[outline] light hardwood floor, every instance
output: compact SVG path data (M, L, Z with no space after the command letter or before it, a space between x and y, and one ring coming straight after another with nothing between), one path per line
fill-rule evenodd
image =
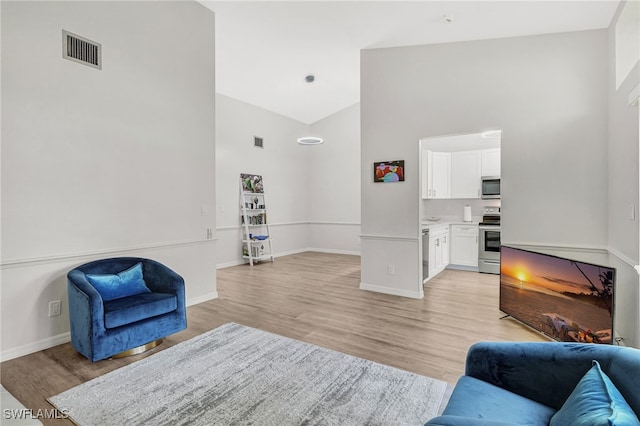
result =
M79 384L157 352L228 322L233 322L257 328L453 383L463 374L467 349L474 342L491 340L504 341L545 341L544 337L511 319L501 320L502 315L498 308L499 276L460 271L446 270L426 284L424 300L416 300L360 290L360 256L308 252L279 258L273 263L262 263L251 267L244 265L222 269L217 272L218 299L188 307L188 329L171 336L157 348L138 356L92 363L75 352L69 343L1 363L1 384L27 407L33 409L52 409L45 399ZM54 425L70 425L71 421L60 419L43 422Z

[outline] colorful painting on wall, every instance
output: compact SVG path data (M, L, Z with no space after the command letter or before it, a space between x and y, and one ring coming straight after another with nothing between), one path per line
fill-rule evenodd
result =
M263 193L264 191L262 177L261 175L257 175L247 174L242 173L240 177L241 177L242 187L244 192L255 193Z
M401 182L405 180L404 175L404 160L395 160L397 161L392 161L374 162L374 182Z

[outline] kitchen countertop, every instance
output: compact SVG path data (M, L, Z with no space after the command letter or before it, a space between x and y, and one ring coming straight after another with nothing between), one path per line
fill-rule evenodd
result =
M458 225L473 225L477 226L480 222L478 220L474 220L470 222L465 222L462 220L447 220L433 221L423 220L421 224L422 229L429 229L443 226Z

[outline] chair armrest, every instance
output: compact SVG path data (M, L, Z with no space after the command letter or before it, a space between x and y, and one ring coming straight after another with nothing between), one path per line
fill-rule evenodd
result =
M168 267L158 262L149 259L143 260L143 277L149 289L154 292L159 292L172 294L176 294L178 305L178 311L182 312L186 312L185 283L183 277Z
M93 335L97 330L105 331L104 318L104 309L102 297L99 293L88 281L84 273L76 269L69 271L67 276L68 280L69 292L68 296L70 305L74 304L74 309L69 308L70 313L74 312L77 315L87 315L91 318L92 326L94 330Z
M550 342L483 342L472 345L468 352L466 364L466 374L510 391L553 408L559 409L582 377L590 369L593 359L598 359L605 365L609 364L613 352L593 344Z
M451 415L443 415L430 420L424 425L439 426L513 426L513 423L505 422L497 422L494 420L488 420L476 418L459 416Z

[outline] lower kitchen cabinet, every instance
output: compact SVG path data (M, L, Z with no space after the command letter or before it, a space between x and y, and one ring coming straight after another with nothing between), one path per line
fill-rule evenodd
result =
M473 267L478 267L478 242L479 230L477 225L451 225L451 243L450 264Z
M428 268L429 272L428 277L432 278L446 268L449 263L450 254L449 251L449 226L442 226L440 227L431 228L429 235L429 257Z

